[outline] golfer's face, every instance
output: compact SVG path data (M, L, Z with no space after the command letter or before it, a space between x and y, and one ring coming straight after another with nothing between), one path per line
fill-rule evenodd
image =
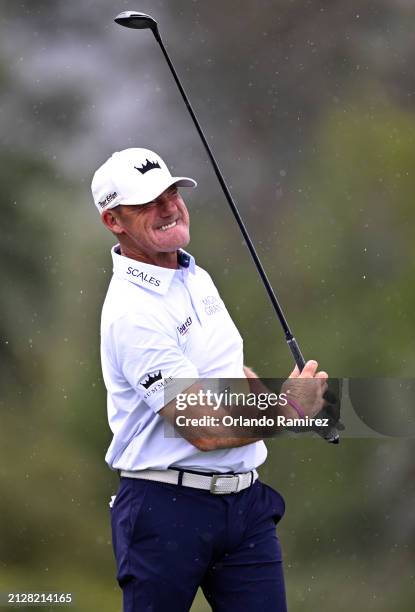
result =
M175 185L165 191L155 200L146 204L134 206L130 205L120 206L121 212L120 218L124 231L142 254L151 258L160 253L172 252L187 245L190 241L189 228L189 215L185 204Z

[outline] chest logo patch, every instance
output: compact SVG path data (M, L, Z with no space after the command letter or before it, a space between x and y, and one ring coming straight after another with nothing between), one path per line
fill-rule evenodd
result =
M188 332L190 327L192 324L192 318L189 316L183 323L178 326L177 325L177 330L181 336L184 336Z
M202 299L204 306L206 314L210 316L215 314L218 312L223 310L222 304L221 303L218 297L211 295Z

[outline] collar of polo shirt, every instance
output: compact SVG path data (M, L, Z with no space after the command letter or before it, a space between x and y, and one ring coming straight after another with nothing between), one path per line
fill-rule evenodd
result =
M194 257L182 249L178 251L180 268L176 269L166 268L145 263L120 255L120 245L116 244L111 251L113 262L113 272L116 277L122 280L126 280L141 287L159 294L164 294L166 293L175 274L183 269L188 269L193 275L195 272L195 261ZM184 264L180 265L181 260Z

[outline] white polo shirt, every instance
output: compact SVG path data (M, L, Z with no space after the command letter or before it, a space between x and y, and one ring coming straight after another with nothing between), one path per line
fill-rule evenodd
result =
M103 375L108 394L107 402L109 423L114 437L105 457L110 468L127 470L166 469L170 467L217 472L245 472L257 467L265 461L267 450L262 441L240 447L202 452L183 438L166 436L166 422L158 413L165 404L164 391L165 382L171 379L226 378L243 378L243 342L209 274L194 263L194 258L183 250L179 252L179 269L170 269L146 264L121 256L118 245L112 248L113 274L103 306L101 322L101 356Z

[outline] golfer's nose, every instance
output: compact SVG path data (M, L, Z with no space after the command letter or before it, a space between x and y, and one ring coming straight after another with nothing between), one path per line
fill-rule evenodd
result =
M159 198L159 214L162 216L169 216L177 210L177 206L174 198L169 195L164 195Z

